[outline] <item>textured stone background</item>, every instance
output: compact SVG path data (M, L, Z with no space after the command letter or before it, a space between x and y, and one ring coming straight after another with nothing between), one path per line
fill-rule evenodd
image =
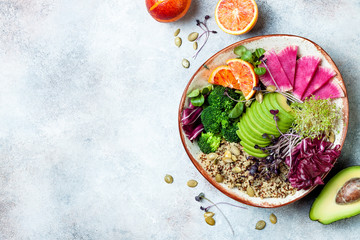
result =
M188 70L181 67L182 58L191 58L193 52L191 44L185 40L180 50L173 45L173 31L181 27L180 36L185 39L188 33L199 30L195 24L195 19L201 19L207 14L213 15L217 1L194 0L188 14L176 23L161 24L152 19L146 10L144 1L104 0L5 0L0 2L0 239L231 239L232 235L223 217L217 212L215 227L206 225L194 196L202 191L214 201L225 201L236 203L212 187L194 168L181 145L177 125L177 109L183 89L194 72L207 58L228 45L245 38L265 34L284 33L304 36L319 44L330 54L342 73L348 92L350 107L350 121L348 135L342 155L330 176L346 166L360 164L359 135L359 74L360 4L358 0L296 0L258 0L260 15L257 25L250 33L242 36L232 36L222 32L211 17L209 27L219 33L210 37L208 43ZM274 210L249 207L245 210L226 207L222 208L233 225L236 239L355 239L359 237L360 216L337 222L327 226L311 221L308 216L310 206L322 187L318 187L312 194L291 205ZM254 231L256 220L267 219L272 211L278 216L278 225L268 225L263 231ZM198 188L188 189L186 181L192 178L199 181ZM166 173L172 174L175 180L172 185L165 184L163 178Z

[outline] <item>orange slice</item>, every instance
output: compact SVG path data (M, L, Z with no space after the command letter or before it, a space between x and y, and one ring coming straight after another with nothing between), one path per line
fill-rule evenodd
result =
M219 85L226 87L237 89L240 89L240 86L237 80L230 69L230 67L226 65L222 65L214 69L210 76L208 80L209 83Z
M258 77L255 73L254 71L254 67L249 63L240 59L231 59L226 62L228 65L233 75L238 82L238 83L240 87L239 89L243 92L244 95L246 100L248 100L254 95L256 91L252 88L258 85Z
M256 23L258 18L258 8L256 2L253 0L219 0L215 10L215 18L218 25L224 32L235 35L238 35L246 33L252 29Z

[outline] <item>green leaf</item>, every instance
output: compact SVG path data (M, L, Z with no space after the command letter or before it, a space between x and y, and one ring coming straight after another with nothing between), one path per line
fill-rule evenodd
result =
M258 75L264 75L266 72L266 68L262 67L256 67L255 69L254 67L254 72Z
M238 46L234 48L234 53L239 56L241 57L243 53L245 53L247 50L247 48L241 45L242 46Z
M196 89L194 90L188 94L188 97L193 98L193 97L197 97L200 93L200 90L198 89Z
M229 114L229 118L236 118L240 117L244 109L244 103L242 102L238 102L235 106L230 112Z
M211 85L207 85L209 86L204 87L201 91L202 94L206 94L210 92L213 88L213 86Z
M251 51L248 50L244 52L241 57L242 60L252 63L253 61L253 56L251 52Z
M257 48L254 53L256 54L254 55L258 58L260 58L266 51L265 50L261 48Z
M191 99L192 106L193 105L198 107L203 105L205 100L204 96L201 94L196 97L192 98Z

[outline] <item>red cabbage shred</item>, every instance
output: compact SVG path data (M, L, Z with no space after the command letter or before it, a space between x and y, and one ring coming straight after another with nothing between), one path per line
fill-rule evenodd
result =
M292 186L297 188L306 190L313 186L317 184L324 184L321 178L322 175L327 172L332 168L335 161L340 155L340 145L336 145L333 149L333 145L331 142L327 141L325 137L320 137L312 140L309 138L303 139L301 143L296 146L293 150L291 154L291 159L289 155L285 161L290 168L288 178Z
M182 113L182 119L181 117L182 126L183 130L190 141L194 140L200 135L204 128L202 122L201 124L200 116L202 111L202 107L196 107L194 106L190 103L188 108L184 109Z

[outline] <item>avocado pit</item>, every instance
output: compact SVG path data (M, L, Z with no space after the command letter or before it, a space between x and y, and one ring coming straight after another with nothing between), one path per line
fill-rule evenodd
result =
M360 178L353 178L345 182L345 183L338 192L335 200L337 204L350 204L356 202L360 200Z

